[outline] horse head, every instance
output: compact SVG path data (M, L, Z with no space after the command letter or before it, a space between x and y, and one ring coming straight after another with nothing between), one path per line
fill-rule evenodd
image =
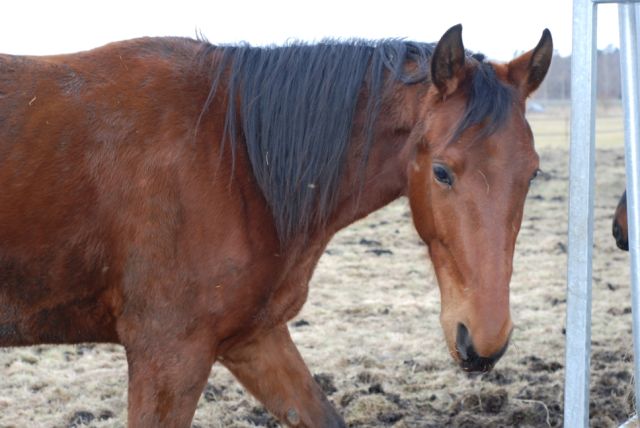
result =
M530 182L538 174L539 160L534 148L532 132L525 117L525 102L530 93L540 85L549 67L553 51L551 35L546 29L537 47L505 64L494 64L485 61L483 57L466 53L461 39L461 25L447 31L436 46L431 63L431 84L421 107L421 124L412 132L417 140L415 157L408 167L409 187L408 191L415 227L428 248L438 281L441 295L441 323L449 350L455 360L467 371L485 371L490 369L506 350L513 327L509 306L509 289L516 238L522 222L524 205Z

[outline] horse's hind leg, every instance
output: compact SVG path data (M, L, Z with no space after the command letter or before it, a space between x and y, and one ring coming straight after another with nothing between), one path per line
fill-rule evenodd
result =
M125 345L129 367L128 427L132 428L143 427L189 427L191 423L199 398L208 378L215 357L211 339L207 337L199 337L195 334L182 340L166 337L162 340L145 338L133 344Z
M306 427L345 427L344 422L328 401L320 388L311 375L290 337L287 327L283 325L277 327L248 343L237 346L225 354L222 362L251 393L255 396L279 419L291 426Z

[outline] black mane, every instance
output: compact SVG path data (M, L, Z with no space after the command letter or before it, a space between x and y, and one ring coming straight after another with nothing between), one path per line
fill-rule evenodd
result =
M407 84L429 81L429 62L436 45L395 40L371 41L352 40L344 42L325 41L314 45L299 43L281 47L217 46L206 44L205 53L220 52L212 69L212 86L203 113L213 101L218 89L223 88L229 94L223 142L229 141L234 158L240 140L244 141L256 180L272 211L280 240L284 243L298 232L307 232L312 225L323 224L336 204L337 191L349 145L359 95L364 88L368 92L364 128L363 167L373 140L373 129L385 88L385 76ZM456 133L489 118L491 132L503 122L509 110L511 98L501 96L510 92L489 71L493 67L480 61L479 71L474 76L466 113ZM404 73L405 65L409 60L418 65L411 74ZM226 85L219 84L224 78Z

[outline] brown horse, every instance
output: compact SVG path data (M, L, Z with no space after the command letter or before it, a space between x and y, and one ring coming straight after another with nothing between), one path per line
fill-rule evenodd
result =
M528 188L539 167L531 131L524 115L526 98L543 81L552 55L552 39L547 29L536 48L506 64L494 64L464 51L460 26L454 26L435 45L396 41L297 44L284 47L214 46L204 41L170 38L151 38L121 42L78 54L43 57L0 56L0 346L114 341L125 346L129 369L128 422L131 427L188 427L213 363L219 361L278 418L291 426L345 426L308 371L291 338L286 323L299 312L307 296L308 282L327 243L337 231L402 196L408 196L416 229L428 247L441 292L441 323L451 356L467 371L488 371L505 351L512 329L509 306L509 288L514 250Z
M629 251L628 240L627 205L626 190L622 195L616 208L614 215L612 231L618 247L619 248L626 251Z

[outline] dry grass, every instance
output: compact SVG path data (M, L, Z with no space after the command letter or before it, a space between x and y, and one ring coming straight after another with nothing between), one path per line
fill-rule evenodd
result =
M406 201L400 200L338 234L323 257L313 279L308 302L296 321L303 319L309 324L291 328L294 337L311 370L337 389L329 397L352 426L436 427L451 426L517 426L552 427L561 426L564 353L564 335L568 145L562 130L565 122L561 109L551 114L531 116L544 174L533 186L528 197L523 226L518 242L512 284L512 314L516 325L511 348L492 373L471 377L461 372L450 360L439 325L439 292L424 248L413 229ZM122 348L115 346L87 346L79 347L42 347L0 350L0 427L53 427L76 426L83 417L87 425L99 427L122 427L126 418L126 365ZM602 118L598 130L615 129L598 135L596 211L593 283L592 427L616 426L632 412L631 322L627 254L617 250L610 235L611 215L624 184L622 149L614 119ZM220 366L214 366L209 383L200 401L194 422L198 427L248 427L275 424L265 412ZM392 254L375 255L373 248L391 250Z
M570 132L570 107L567 102L547 105L544 112L527 114L536 139L536 148L564 148L568 149ZM623 111L618 101L601 102L597 107L596 132L597 148L618 148L623 147L624 143Z

